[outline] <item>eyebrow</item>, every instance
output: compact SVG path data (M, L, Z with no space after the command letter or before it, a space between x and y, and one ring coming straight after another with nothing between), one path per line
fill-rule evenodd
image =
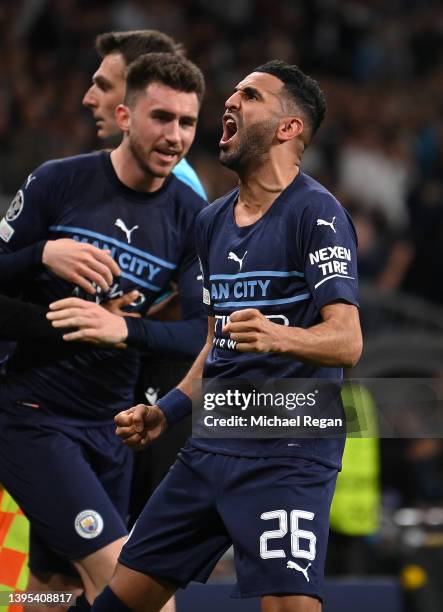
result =
M245 93L247 95L254 95L258 97L259 99L263 100L263 96L259 90L254 87L250 86L249 86L242 88L236 87L235 89L236 93L238 91Z
M107 79L101 75L94 75L92 79L92 82L96 85L100 86L112 87L112 82Z
M159 109L154 107L151 111L152 115L158 114L157 115L170 120L174 119L178 116L176 114L160 107ZM178 115L179 121L187 121L196 123L198 118L197 116L193 115Z

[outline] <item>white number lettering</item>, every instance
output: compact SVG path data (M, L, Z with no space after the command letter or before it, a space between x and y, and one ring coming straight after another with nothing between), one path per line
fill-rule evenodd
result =
M283 558L286 556L284 550L280 549L276 550L267 550L267 539L282 538L287 534L288 528L287 514L285 510L276 510L267 512L261 514L260 518L264 520L278 519L280 528L278 530L266 531L260 536L260 555L262 559L277 558Z
M315 515L311 512L300 510L292 510L290 515L291 535L291 554L296 558L303 558L312 561L315 559L316 553L316 537L313 532L299 529L299 519L313 520ZM300 539L304 539L309 541L309 550L304 550L300 548Z
M314 533L310 531L299 529L299 519L314 520L315 513L301 510L292 510L290 514L291 544L291 553L294 558L301 558L313 561L316 555L316 537ZM263 520L279 519L279 529L264 532L260 537L260 555L262 559L279 558L287 557L283 549L268 550L267 545L267 541L271 539L283 538L288 532L288 518L286 510L275 510L262 513L260 517ZM310 543L308 551L300 547L301 540L306 540Z

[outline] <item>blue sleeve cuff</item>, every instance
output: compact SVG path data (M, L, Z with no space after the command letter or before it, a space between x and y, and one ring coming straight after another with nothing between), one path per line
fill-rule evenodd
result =
M170 427L181 421L192 412L192 401L188 396L178 389L174 388L158 401L157 404L164 413Z

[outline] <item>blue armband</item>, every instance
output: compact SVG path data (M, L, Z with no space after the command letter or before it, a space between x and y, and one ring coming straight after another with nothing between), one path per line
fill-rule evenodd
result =
M177 388L174 388L158 401L157 404L161 409L165 415L169 428L182 420L192 412L192 400L185 394Z

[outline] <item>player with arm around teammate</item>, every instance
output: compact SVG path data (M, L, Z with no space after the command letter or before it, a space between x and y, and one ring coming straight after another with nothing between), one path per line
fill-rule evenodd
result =
M201 260L204 281L203 300L209 310L207 343L183 382L153 407L139 405L116 416L117 432L128 446L143 447L191 410L191 381L200 378L233 378L245 375L252 378L341 378L343 366L353 366L359 359L362 343L357 307L356 235L349 217L334 197L317 182L299 170L300 160L325 114L325 100L318 84L293 66L275 60L257 68L239 83L226 103L219 160L239 173L240 186L199 213L197 221L197 249ZM157 612L172 593L192 580L205 581L223 552L233 543L240 596L260 596L263 612L319 612L321 604L330 505L343 449L342 438L248 439L216 439L190 438L174 466L143 511L121 553L113 580L92 606L95 612ZM278 325L271 320L277 313L284 316L290 325ZM240 277L243 291L233 288Z
M129 306L130 313L144 314L172 279L178 283L185 320L171 324L113 315L96 303L73 297L73 318L79 303L85 305L91 321L106 321L101 329L107 332L107 321L117 321L118 334L129 347L127 351L110 351L99 346L83 354L70 354L68 343L63 355L21 342L12 360L2 388L0 478L31 520L31 530L40 549L74 565L81 577L86 595L84 610L111 575L125 535L131 453L122 451L115 445L112 418L133 395L139 360L138 347L182 345L186 351L203 344L204 324L199 297L201 286L192 235L195 216L202 206L202 199L190 188L170 174L175 164L186 154L193 141L204 84L200 70L189 61L171 54L154 54L142 56L129 70L126 103L118 108L118 120L124 135L121 145L110 153L105 151L46 163L32 174L35 178L26 189L20 214L9 222L9 233L1 235L1 257L20 256L30 245L47 240L69 239L109 251L121 270L108 292L98 291L96 299L102 302L135 289L139 295ZM24 286L26 297L44 304L71 295L76 287L55 277L50 271L44 270ZM34 558L31 545L31 564L47 560ZM65 327L78 327L75 321ZM83 340L96 341L87 335Z

